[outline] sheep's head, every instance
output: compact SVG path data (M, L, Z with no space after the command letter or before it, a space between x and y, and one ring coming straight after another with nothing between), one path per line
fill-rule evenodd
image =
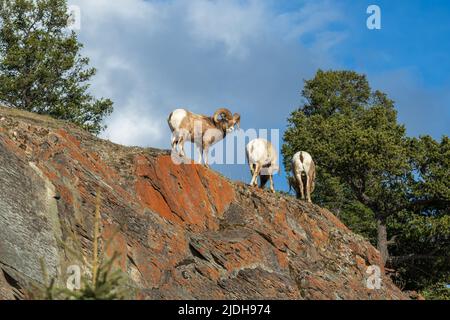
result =
M232 114L228 109L224 108L219 108L214 114L213 119L216 125L223 131L229 133L233 131L236 127L239 128L240 124L240 115L236 112L233 116Z

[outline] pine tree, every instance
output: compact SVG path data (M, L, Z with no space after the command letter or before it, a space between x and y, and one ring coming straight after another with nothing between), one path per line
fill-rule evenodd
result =
M302 150L310 152L317 166L316 190L312 197L315 202L332 210L353 230L362 234L376 244L386 264L397 269L402 282L406 283L406 288L422 290L439 282L450 282L450 209L450 168L449 139L445 136L440 143L429 137L411 138L406 135L405 127L397 122L397 114L393 101L380 91L372 91L366 77L351 71L319 71L313 79L306 81L302 92L304 104L291 114L284 137L283 153L286 170L290 175L290 160L295 152Z
M0 102L7 106L48 115L56 118L70 121L93 133L99 133L104 127L102 120L113 111L111 99L96 99L89 92L89 80L96 74L96 69L89 67L89 58L81 56L80 52L82 45L78 40L75 32L68 30L67 26L69 17L66 0L0 0Z

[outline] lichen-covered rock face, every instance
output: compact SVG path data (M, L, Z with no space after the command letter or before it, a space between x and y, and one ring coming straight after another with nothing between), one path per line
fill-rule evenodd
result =
M59 241L67 242L73 232L80 240L86 257L91 256L96 192L100 189L102 197L101 214L103 240L112 242L105 254L121 253L118 264L129 276L137 299L408 299L387 277L382 275L381 289L367 289L367 266L382 265L378 251L362 238L352 233L330 212L314 205L231 181L199 165L175 165L167 151L120 146L97 138L69 124L22 111L0 108L0 299L25 298L31 283L42 282L41 261L45 263L50 275L58 275L64 280L65 270L72 262Z

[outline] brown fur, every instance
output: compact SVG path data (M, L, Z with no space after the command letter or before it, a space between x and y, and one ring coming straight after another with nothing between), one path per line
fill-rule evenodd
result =
M186 117L180 122L180 128L183 128L188 131L191 143L196 143L199 148L200 155L202 158L204 152L206 152L205 160L206 159L209 146L222 139L226 136L228 128L235 126L239 126L240 122L240 115L236 113L233 116L230 111L224 108L221 108L216 111L213 117L196 114L186 110ZM177 145L185 143L184 137L179 137L172 141L172 150ZM169 126L172 132L175 131L170 122L173 112L169 116L168 120ZM205 136L205 132L214 133L207 138ZM201 124L201 128L196 130L195 125ZM207 163L204 164L208 167ZM184 150L182 155L184 156Z

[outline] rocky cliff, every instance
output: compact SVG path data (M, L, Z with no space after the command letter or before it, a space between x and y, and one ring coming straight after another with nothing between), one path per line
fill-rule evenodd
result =
M327 210L289 197L271 193L230 181L211 170L198 165L174 165L167 151L121 146L97 138L67 123L25 112L0 107L0 299L24 298L31 284L42 281L41 259L45 262L51 276L64 277L64 271L71 261L58 239L66 242L72 232L80 239L85 255L89 257L92 246L96 191L101 189L102 201L101 208L102 238L106 241L112 237L109 255L115 251L121 253L119 265L128 275L130 285L137 287L136 298L147 299L401 299L408 298L384 275L378 291L366 287L367 266L380 264L379 252L361 237L354 234Z

